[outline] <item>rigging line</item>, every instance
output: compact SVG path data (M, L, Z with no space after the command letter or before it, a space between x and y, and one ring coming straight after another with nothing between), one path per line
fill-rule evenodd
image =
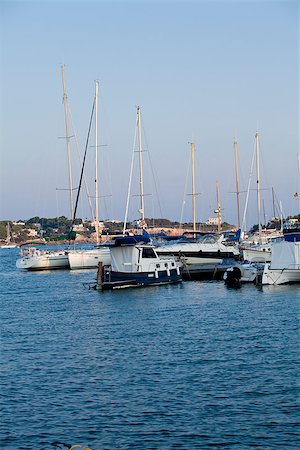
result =
M127 197L125 215L123 229L123 234L125 234L127 221L128 217L129 202L130 198L131 188L132 179L134 160L134 156L136 143L137 131L137 120L139 119L136 119L136 123L134 137L132 152L131 165L130 170L130 174L128 186Z
M186 195L188 181L190 169L191 163L191 153L189 156L189 162L187 166L187 170L186 175L185 185L183 199L181 213L179 226L180 226L181 229L182 227L183 216L185 204L186 203L185 199L187 194Z
M148 156L151 170L154 183L155 189L156 194L158 202L160 213L162 218L164 217L162 211L162 209L160 199L158 193L158 188L155 177L154 172L154 171L151 158L150 156L150 152L148 150Z
M92 122L95 106L95 97L94 99L92 109L89 126L88 132L85 149L82 165L81 173L80 178L78 190L77 194L76 201L75 205L73 218L71 226L71 231L75 221L78 204L79 197L81 188L84 171L84 169L86 158L89 140Z
M71 121L71 125L74 135L76 145L80 166L82 166L82 161L77 135L74 125L72 113L70 107L69 103L68 105L68 110ZM83 176L84 183L89 204L92 218L95 219L95 216L90 198L88 185L87 183L85 173Z
M273 190L276 203L275 206L275 212L278 213L278 217L280 217L280 201L277 196L275 190Z
M145 142L148 154L148 156L151 172L154 183L155 190L158 203L161 216L161 218L165 217L163 216L161 204L158 192L158 187L157 185L151 158L149 149L148 142L145 130L143 119L142 115L141 117L141 121L143 132Z
M263 173L263 179L267 180L266 181L265 185L270 186L268 174L266 168L267 167L265 163L263 151L262 153L261 148L261 138L260 140L260 162ZM264 190L268 190L266 189L260 189L261 191Z
M110 189L110 198L111 196L110 205L110 215L108 210L108 217L109 215L112 219L114 217L113 210L114 210L113 205L113 190L112 175L111 168L110 159L108 156L107 160L108 174L108 182Z
M57 226L59 229L59 206L58 197L58 193L56 189L56 204L57 220Z
M255 148L254 150L252 160L250 173L248 182L248 186L247 193L246 197L244 210L242 223L241 228L241 230L245 230L244 229L246 218L246 214L248 206L249 195L250 191L250 186L253 173L254 164L255 156Z

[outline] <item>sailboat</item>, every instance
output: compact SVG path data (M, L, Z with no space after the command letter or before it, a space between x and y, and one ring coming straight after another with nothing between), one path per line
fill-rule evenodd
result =
M68 251L61 250L53 251L43 251L31 248L21 252L21 258L16 261L16 267L21 269L32 270L47 270L69 268ZM72 181L71 158L71 152L69 128L68 119L68 106L65 80L64 73L64 64L61 67L62 74L63 94L63 98L65 118L66 137L67 143L68 164L69 174L70 209L73 216L73 192Z
M281 239L282 235L282 232L277 231L271 234L267 234L262 232L261 220L261 205L260 172L260 157L259 134L260 133L256 132L255 139L256 172L257 198L257 208L258 230L257 234L252 241L250 239L250 244L247 245L247 241L242 242L240 246L243 254L243 258L245 261L254 262L265 263L271 261L271 256L273 243Z
M10 226L9 222L7 222L6 229L6 239L5 244L1 245L0 248L7 249L17 248L18 246L17 244L12 242L11 239L11 235Z
M99 239L99 204L98 181L98 111L99 83L97 79L95 82L95 207L95 218L96 240L96 248L85 250L70 250L68 254L70 269L85 269L96 268L100 262L105 265L110 264L110 253L109 246L100 244Z
M181 281L182 265L180 261L176 261L173 255L165 257L158 254L157 250L152 243L150 238L146 230L144 196L143 171L142 152L141 121L141 113L139 105L137 108L137 126L139 145L139 185L140 209L139 207L140 218L137 222L142 233L128 236L117 237L110 249L111 259L111 265L102 271L102 265L99 266L98 272L96 289L116 289L130 287L137 287L175 283ZM124 235L127 221L134 155L134 147L133 149L131 171L128 192L124 224Z
M240 255L239 251L234 245L224 245L223 240L223 235L219 236L212 236L204 236L200 238L195 242L187 242L185 241L174 244L165 244L156 249L159 255L174 255L179 258L183 257L187 265L216 265L222 263L224 258L229 258L238 259ZM194 168L195 150L195 144L191 142L192 177L192 198L193 220L193 232L196 236L196 209L195 198L197 194L195 192L195 172ZM220 227L220 208L219 195L218 197L218 217L219 229Z

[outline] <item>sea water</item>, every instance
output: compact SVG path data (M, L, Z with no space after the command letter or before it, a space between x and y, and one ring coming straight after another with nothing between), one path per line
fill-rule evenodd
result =
M27 272L14 268L18 250L0 250L1 278L1 449L41 450L58 448L56 443L87 446L93 450L112 449L252 449L300 449L299 430L299 398L296 391L299 380L299 313L300 285L259 288L248 284L237 290L227 289L223 282L185 282L173 285L100 292L87 289L86 283L95 281L96 271L69 271Z

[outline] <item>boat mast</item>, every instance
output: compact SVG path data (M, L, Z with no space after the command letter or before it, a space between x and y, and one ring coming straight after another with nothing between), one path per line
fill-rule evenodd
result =
M275 215L275 198L274 193L274 189L272 186L272 198L273 210L273 214L274 220L276 216Z
M72 174L71 163L70 137L69 133L68 114L68 103L67 99L66 86L64 72L65 65L64 64L61 66L62 74L63 94L63 98L65 117L65 126L66 130L67 148L68 162L69 176L69 180L70 202L70 207L71 217L73 218L74 209L73 198Z
M298 191L299 207L299 215L300 213L300 153L298 153L298 180L299 185L298 186Z
M96 242L98 245L99 241L99 205L98 184L98 107L99 87L99 83L97 79L95 82L95 206L96 238Z
M221 230L221 208L220 203L219 188L219 184L218 180L216 180L216 184L217 202L217 210L218 228L218 232L222 231Z
M193 231L196 231L196 205L195 182L195 157L195 144L193 143L191 143L191 152L192 172L192 198L193 218Z
M236 184L236 188L237 204L238 222L238 227L240 230L241 225L240 216L240 194L239 190L238 173L238 144L236 140L234 142L234 146L235 164L235 168Z
M142 147L141 124L141 115L140 108L138 105L137 110L137 119L138 129L139 149L139 162L140 182L140 207L139 211L141 214L141 218L143 226L144 226L144 222L145 218L144 213L144 193L143 178L143 174Z
M6 229L7 236L6 237L6 241L8 244L11 240L10 231L10 226L9 222L7 222Z
M261 241L261 227L260 218L261 212L260 214L261 209L261 205L260 186L260 169L259 150L259 135L257 131L255 136L256 146L256 165L257 185L257 207L258 223L259 243L260 245Z

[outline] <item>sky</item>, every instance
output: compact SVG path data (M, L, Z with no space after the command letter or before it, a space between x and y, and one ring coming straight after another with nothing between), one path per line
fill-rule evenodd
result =
M0 84L1 88L0 144L1 148L0 220L25 219L35 216L45 217L70 216L67 153L61 70L61 64L65 64L65 76L69 108L74 126L70 132L73 187L78 187L80 170L78 150L84 154L94 94L95 79L99 80L99 185L100 219L124 219L136 120L136 106L141 106L145 203L145 216L192 221L191 190L190 143L195 142L195 167L198 222L212 217L216 208L216 182L218 178L223 221L237 224L233 140L238 139L239 183L241 194L241 209L243 213L257 130L260 138L262 205L262 222L273 215L272 186L275 193L277 212L280 201L285 215L299 213L299 201L292 195L299 190L299 176L297 158L299 151L299 2L294 0L276 1L112 1L108 2L96 1L5 1L0 2L1 54ZM90 200L94 202L94 186L95 126L93 121L88 145L86 171ZM135 150L129 219L138 218L138 154ZM247 225L257 224L255 179L252 175L247 214ZM92 217L84 188L80 195L78 217Z

